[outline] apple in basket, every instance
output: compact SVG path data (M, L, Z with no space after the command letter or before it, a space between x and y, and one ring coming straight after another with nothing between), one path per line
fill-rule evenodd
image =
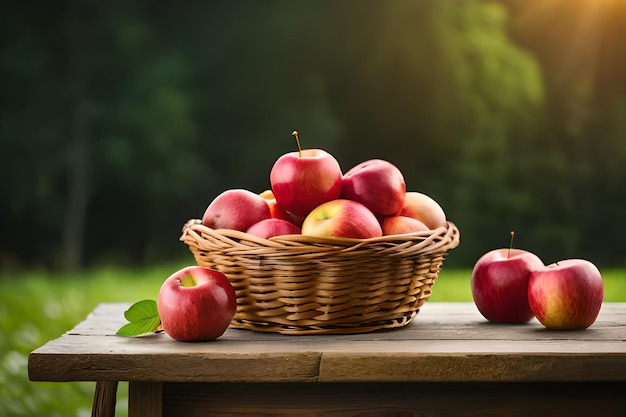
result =
M271 189L277 202L284 210L297 216L304 217L310 213L314 208L326 202L339 198L342 184L342 172L338 161L329 153L321 149L301 149L298 134L295 130L292 134L295 136L299 151L286 153L277 159L270 172L270 181Z
M210 203L205 212L202 219L202 224L213 229L231 229L240 231L244 231L254 224L260 221L271 217L270 208L266 200L259 195L250 191L243 189L230 189L221 193Z
M157 300L157 306L163 329L172 338L179 341L201 341L217 339L225 332L234 316L236 311L236 292L224 273L215 270L198 266L189 266L174 273L167 278L162 285Z
M270 208L270 212L271 218L285 220L290 222L299 227L301 226L303 221L304 217L300 216L297 216L292 213L286 211L283 207L279 205L271 189L269 189L264 191L259 194L263 199L265 199Z
M427 231L430 229L422 222L414 218L405 216L390 216L383 219L382 224L383 235L390 235L411 233L418 232Z
M597 267L589 261L581 259L569 259L552 264L533 272L529 281L528 296L530 307L537 319L546 327L552 329L585 329L595 322L602 305L604 290L601 274Z
M445 212L438 202L429 196L423 193L412 191L406 193L403 206L400 215L414 218L421 221L423 223L430 229L435 229L442 226L447 226L447 221Z
M269 219L265 219L251 226L246 232L249 234L267 239L276 236L294 234L300 234L300 228L286 220L280 219L273 218Z
M341 194L341 198L360 202L372 211L376 216L389 216L398 214L403 207L406 190L406 184L402 173L396 166L389 162L381 159L372 159L358 164L344 174Z
M344 199L337 199L325 203L313 209L309 215L304 219L301 231L302 235L318 237L341 237L348 238L363 239L382 236L382 230L379 222L375 215L366 207L360 203L355 201Z
M529 321L534 317L529 305L528 296L528 286L532 272L545 268L541 259L531 252L520 249L506 248L508 249L496 249L488 252L479 258L472 271L470 285L474 302L481 314L488 320L497 322L522 323Z

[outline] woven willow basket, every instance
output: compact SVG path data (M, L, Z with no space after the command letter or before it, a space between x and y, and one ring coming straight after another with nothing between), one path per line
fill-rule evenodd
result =
M339 334L362 333L405 326L412 320L429 297L447 252L459 244L459 231L453 223L431 231L369 239L331 239L292 235L264 239L238 231L222 229L214 230L202 225L200 220L190 220L184 227L181 239L192 252L198 265L216 269L226 274L236 291L238 307L231 326L252 330L295 335L314 334Z

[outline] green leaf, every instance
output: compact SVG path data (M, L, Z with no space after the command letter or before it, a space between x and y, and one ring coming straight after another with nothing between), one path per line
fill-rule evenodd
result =
M122 336L136 336L157 331L158 328L161 322L159 316L156 317L148 318L138 321L128 323L119 329L116 334Z
M156 332L159 328L161 322L157 307L156 301L152 300L143 300L132 305L129 309L125 311L124 316L129 322L120 328L116 334L122 336L136 336L152 332Z
M124 316L129 322L134 322L142 320L148 317L158 316L158 311L157 304L155 300L142 300L132 305L129 309L125 311Z

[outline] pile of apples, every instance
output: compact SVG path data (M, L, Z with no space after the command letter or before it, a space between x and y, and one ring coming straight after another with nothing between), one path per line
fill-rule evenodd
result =
M380 159L373 159L360 163L343 174L339 163L331 154L321 149L301 149L298 133L293 131L299 150L284 154L276 160L270 172L270 189L258 194L246 189L229 189L220 194L211 201L202 218L202 224L213 229L233 229L264 238L292 234L298 234L315 237L364 239L384 236L426 231L447 225L446 216L443 209L434 199L423 193L407 190L403 174L393 163Z
M447 225L446 215L440 205L427 195L417 192L407 192L404 177L398 168L388 161L374 159L359 164L344 174L335 158L323 149L301 149L297 132L293 132L299 151L284 154L275 161L270 173L271 188L259 194L243 189L228 189L211 201L202 218L202 224L213 229L233 229L264 238L290 234L298 234L319 237L364 239L383 236L426 231ZM235 290L225 274L217 270L199 266L189 266L173 273L162 284L156 303L161 328L173 339L188 342L214 340L220 337L227 329L236 312L237 302Z
M511 248L514 232L511 232L511 246L507 248L495 249L488 252L479 258L473 268L470 283L473 299L480 313L489 321L508 323L526 323L534 317L547 328L568 330L585 329L595 322L602 306L604 291L603 281L599 269L590 261L583 259L568 259L547 265L535 254L527 250Z

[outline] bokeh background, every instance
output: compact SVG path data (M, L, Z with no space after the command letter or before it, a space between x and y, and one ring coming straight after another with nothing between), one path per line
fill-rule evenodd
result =
M296 148L290 131L298 129L304 148L320 147L334 154L345 170L368 158L384 158L402 169L409 189L428 193L440 203L462 232L462 244L447 261L452 265L469 267L485 250L507 245L510 230L516 230L516 246L537 252L547 263L570 257L585 257L601 265L624 266L626 255L626 2L621 0L383 1L271 1L2 2L2 108L0 132L0 234L0 268L5 271L32 267L66 269L105 264L143 265L188 254L177 238L186 219L199 218L210 201L224 189L238 187L260 192L268 188L270 167L279 156Z
M212 199L227 188L245 188L259 193L268 188L270 167L280 155L297 149L291 132L298 129L304 148L324 148L338 159L344 171L368 158L388 159L402 170L409 190L424 192L437 200L461 232L461 244L449 254L432 296L435 301L471 301L469 281L471 266L485 251L509 245L510 230L516 231L514 246L535 252L546 264L573 256L590 260L600 267L605 281L605 301L626 301L626 0L419 0L115 1L0 1L0 391L0 416L90 416L94 383L30 383L27 373L28 353L71 328L101 302L130 302L156 297L163 279L193 258L178 238L187 219L200 218ZM127 385L118 389L118 416L126 416Z

